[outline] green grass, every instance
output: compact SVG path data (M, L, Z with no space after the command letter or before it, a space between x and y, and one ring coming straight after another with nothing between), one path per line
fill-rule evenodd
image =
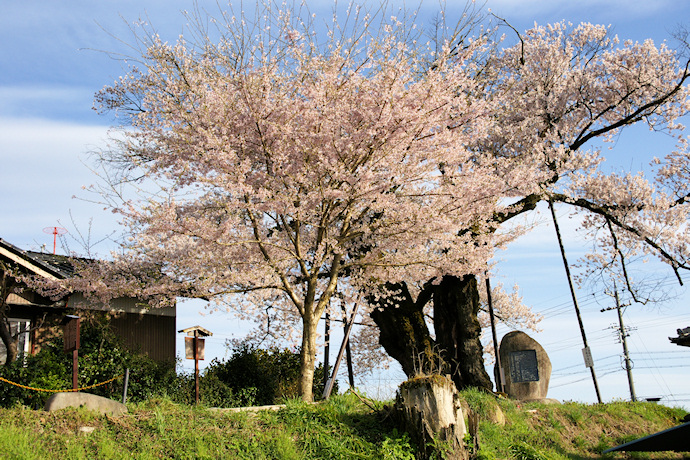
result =
M469 405L480 413L479 436L480 451L478 457L486 459L550 459L635 458L688 458L685 454L666 452L647 454L630 453L601 455L601 451L680 424L686 412L681 409L648 403L619 402L589 405L569 402L560 405L544 404L520 404L514 401L496 398L492 395L472 391L464 394ZM499 426L486 421L482 415L489 412L488 408L497 405L505 412L506 426Z
M187 459L396 459L411 460L415 458L415 450L407 435L398 431L382 402L366 404L353 394L335 396L327 403L309 405L298 401L289 401L283 410L252 413L235 413L209 410L202 406L178 405L162 398L128 406L129 414L114 419L81 409L69 409L51 413L23 408L0 409L0 459L34 459L57 458L84 459L151 459L164 458ZM678 424L685 411L648 403L617 403L597 405L570 403L559 405L520 404L480 392L471 391L462 393L468 405L480 414L478 459L685 458L682 454L665 453L633 455L618 454L601 457L602 450ZM499 406L507 418L506 426L499 426L485 420L497 411Z
M82 459L153 459L157 458L200 459L230 458L235 459L412 459L413 448L404 434L398 432L384 411L373 410L352 395L334 397L328 404L310 405L291 400L281 411L264 411L256 413L233 413L209 410L203 407L177 405L163 398L128 406L130 412L122 417L114 418L98 415L83 409L70 409L49 413L21 408L0 409L0 459L32 459L59 458ZM94 427L91 433L82 432L81 427Z

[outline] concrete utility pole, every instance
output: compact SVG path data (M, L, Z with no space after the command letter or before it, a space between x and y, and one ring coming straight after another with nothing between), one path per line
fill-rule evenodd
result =
M562 257L567 278L569 285L574 306L579 325L584 346L582 351L586 367L589 367L594 385L598 403L602 403L599 389L590 349L588 346L585 331L580 312L566 256L553 204L549 199L549 206L552 216Z
M612 307L600 310L603 312L616 309L618 313L619 323L619 327L616 328L621 342L623 346L625 365L628 379L631 398L633 402L637 401L632 374L632 361L629 356L629 352L626 338L630 335L624 325L622 312L622 308L628 305L621 305L620 303L617 289L614 284L614 295L616 303L616 307Z

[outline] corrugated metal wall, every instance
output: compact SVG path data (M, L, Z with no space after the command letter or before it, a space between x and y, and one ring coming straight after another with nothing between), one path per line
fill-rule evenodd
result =
M126 345L132 350L141 352L156 360L163 361L175 361L175 317L143 315L132 313L122 313L110 320L112 326L115 333L124 339Z
M156 360L163 361L175 361L176 317L164 316L156 316L134 313L118 313L109 317L108 321L111 325L115 334L123 339L125 344L130 350L141 352ZM53 315L47 317L43 326L36 331L33 338L33 353L38 352L45 343L62 339L63 332L60 324L64 315ZM34 324L40 322L40 318L33 317ZM104 314L100 312L91 312L91 314Z

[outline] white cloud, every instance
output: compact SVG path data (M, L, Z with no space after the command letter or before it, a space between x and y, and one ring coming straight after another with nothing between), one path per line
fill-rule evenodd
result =
M41 230L45 227L58 225L58 221L65 225L70 224L70 210L81 227L87 226L90 218L94 217L94 232L108 233L115 225L112 215L103 212L101 207L79 200L72 199L73 195L86 196L80 187L90 185L96 179L84 162L89 151L104 145L108 128L100 126L88 126L37 119L18 119L0 118L0 153L3 163L0 180L0 237L25 249L46 239Z

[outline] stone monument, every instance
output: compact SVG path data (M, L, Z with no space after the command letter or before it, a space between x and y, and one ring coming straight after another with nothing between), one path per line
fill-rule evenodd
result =
M500 344L499 353L504 375L505 391L510 398L525 401L546 400L552 367L550 360L545 350L540 344L525 333L520 331L513 331L504 336Z

